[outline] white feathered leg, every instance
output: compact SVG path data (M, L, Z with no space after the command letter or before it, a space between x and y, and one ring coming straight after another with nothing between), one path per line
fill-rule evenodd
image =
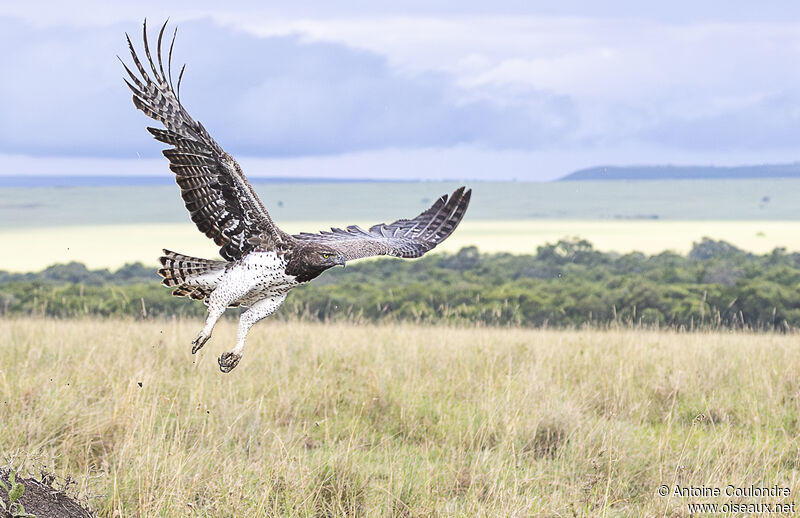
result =
M211 337L215 325L220 316L224 313L227 305L223 306L217 305L212 306L209 304L207 319L203 328L192 343L192 355L198 352Z
M251 327L260 320L274 313L281 304L286 299L286 294L282 294L260 300L241 315L237 332L237 338L235 347L230 351L224 353L219 357L218 361L221 371L226 373L231 371L239 362L242 358L247 335Z
M216 289L212 292L207 301L208 313L205 325L197 337L193 342L192 355L200 350L211 337L213 329L217 321L229 305L247 293L250 288L247 284L236 285L235 283L225 282L227 279L223 278Z

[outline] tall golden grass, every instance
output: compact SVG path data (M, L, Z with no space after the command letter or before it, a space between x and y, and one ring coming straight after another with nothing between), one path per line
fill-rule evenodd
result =
M228 376L219 372L215 357L232 346L235 330L232 321L221 322L210 344L195 358L188 351L200 321L127 321L0 319L0 445L5 453L23 450L59 475L77 478L82 492L100 496L91 501L101 516L684 516L691 502L794 502L800 486L800 347L796 335L577 330L573 331L267 322L253 328L242 364ZM656 491L661 486L779 485L791 489L789 498L661 498Z

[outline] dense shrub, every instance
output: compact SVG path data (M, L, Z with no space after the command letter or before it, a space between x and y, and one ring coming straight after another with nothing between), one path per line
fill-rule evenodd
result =
M467 247L455 254L434 254L415 261L381 259L330 270L313 283L293 290L279 314L317 320L340 319L475 322L493 325L568 326L621 324L684 327L724 327L786 330L800 325L800 255L777 249L766 255L749 254L727 243L704 239L686 257L670 252L649 256L636 252L623 255L597 251L584 240L565 240L539 247L535 255L482 254L474 247ZM78 263L52 266L39 273L15 274L0 271L0 315L43 315L67 318L82 315L157 317L164 316L200 316L206 312L202 304L170 296L169 290L159 286L154 269L137 264L127 265L115 272L89 269Z

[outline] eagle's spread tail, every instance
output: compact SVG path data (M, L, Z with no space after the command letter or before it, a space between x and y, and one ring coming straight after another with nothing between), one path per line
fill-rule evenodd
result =
M163 277L162 284L169 287L177 287L172 293L176 296L188 296L193 299L203 300L214 290L225 271L227 263L223 261L217 261L183 255L164 249L164 256L160 257L162 268L158 270L158 274Z

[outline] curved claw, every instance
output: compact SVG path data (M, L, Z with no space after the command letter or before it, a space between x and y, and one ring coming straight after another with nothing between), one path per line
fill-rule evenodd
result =
M223 373L228 373L235 368L238 364L242 357L241 355L238 355L232 352L225 352L219 357L218 361L220 368Z
M196 339L192 341L192 354L196 354L206 343L211 337L210 335L206 336L201 333Z

